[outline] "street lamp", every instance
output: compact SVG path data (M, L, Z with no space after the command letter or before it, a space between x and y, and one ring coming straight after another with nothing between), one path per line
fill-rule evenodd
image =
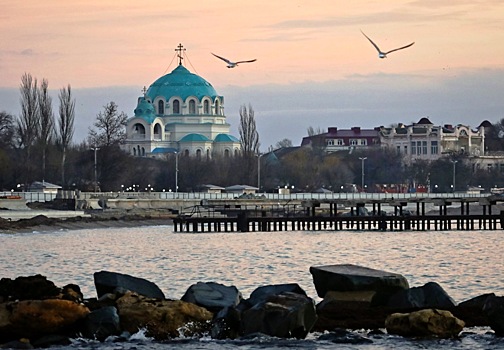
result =
M455 183L456 177L456 163L459 161L455 160L450 161L453 163L453 182L452 180L453 194L455 191L455 187L456 181Z
M359 158L361 161L361 188L364 193L364 179L365 175L364 168L364 161L368 158L366 157L359 157Z
M179 152L177 151L175 151L175 156L176 160L175 165L175 192L178 193L178 174L179 170L178 165L178 156Z
M95 147L90 149L94 151L94 178L95 182L94 191L96 194L97 190L97 151L101 148Z

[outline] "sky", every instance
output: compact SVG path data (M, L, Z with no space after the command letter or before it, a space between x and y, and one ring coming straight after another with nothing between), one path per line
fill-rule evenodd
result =
M225 112L233 134L238 136L239 110L241 105L253 106L262 151L286 138L298 146L310 127L326 131L328 127L349 128L355 126L366 128L416 122L426 115L435 125L462 124L476 128L484 119L494 123L504 118L504 1L496 0L355 0L350 2L329 0L251 0L246 2L233 0L183 1L149 0L142 1L26 0L1 0L0 25L0 110L18 116L20 112L19 89L22 74L27 73L40 80L47 78L53 99L53 111L58 112L58 90L70 84L76 99L75 142L84 140L97 115L109 101L117 102L120 111L132 116L142 89L176 68L175 49L180 42L186 48L184 66L211 83L224 100ZM384 59L378 58L377 51L360 31L365 33L384 51L415 42L410 48L394 52ZM231 69L210 53L234 60L258 59Z

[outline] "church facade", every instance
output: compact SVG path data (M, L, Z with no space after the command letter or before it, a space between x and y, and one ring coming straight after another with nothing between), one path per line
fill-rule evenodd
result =
M232 156L238 155L241 148L239 139L229 134L230 126L226 121L226 117L224 113L224 97L218 94L211 84L201 77L192 73L183 65L181 55L179 64L172 72L161 77L144 90L143 96L139 97L137 105L134 111L134 116L127 121L126 139L122 148L133 156L162 158L170 154L178 154L195 157Z

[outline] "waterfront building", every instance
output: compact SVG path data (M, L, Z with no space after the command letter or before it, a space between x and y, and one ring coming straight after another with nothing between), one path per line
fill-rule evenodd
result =
M148 89L144 88L143 95L138 98L137 106L134 111L134 116L127 121L127 136L122 148L133 156L148 157L164 157L169 154L180 154L189 156L210 158L215 155L230 156L237 155L240 151L240 141L229 133L230 127L226 120L224 109L224 97L218 94L212 85L199 75L192 73L182 64L183 60L182 54L185 49L180 44L177 49L178 55L178 65L174 70L158 79L150 85Z
M336 127L329 127L328 132L310 136L304 137L300 146L306 146L323 149L326 153L330 153L340 151L350 151L356 149L366 149L370 147L377 147L380 143L380 136L378 128L370 129L362 129L359 127L353 127L350 129L339 129Z

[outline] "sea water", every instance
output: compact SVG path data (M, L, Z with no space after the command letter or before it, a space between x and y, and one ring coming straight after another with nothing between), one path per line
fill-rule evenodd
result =
M180 299L189 286L198 282L214 282L237 287L245 299L257 287L271 284L298 283L317 303L321 300L316 294L309 266L337 264L353 264L401 274L406 277L411 287L421 286L428 282L437 282L457 303L485 293L504 295L504 259L500 253L504 250L503 231L385 232L309 231L232 233L174 233L172 225L131 228L113 228L51 231L13 234L0 234L0 277L12 278L41 274L59 286L74 283L80 286L85 298L96 297L92 273L103 270L113 271L147 279L157 284L169 299ZM354 333L371 339L371 344L335 344L330 341L318 339L321 334L311 333L306 340L284 340L265 337L243 340L181 339L159 343L145 338L141 332L126 342L99 343L76 339L74 344L64 348L157 349L179 348L188 349L277 349L290 348L313 349L409 349L429 348L442 349L504 349L504 339L496 338L490 328L466 328L459 340L417 340L388 335L369 335L365 329Z

